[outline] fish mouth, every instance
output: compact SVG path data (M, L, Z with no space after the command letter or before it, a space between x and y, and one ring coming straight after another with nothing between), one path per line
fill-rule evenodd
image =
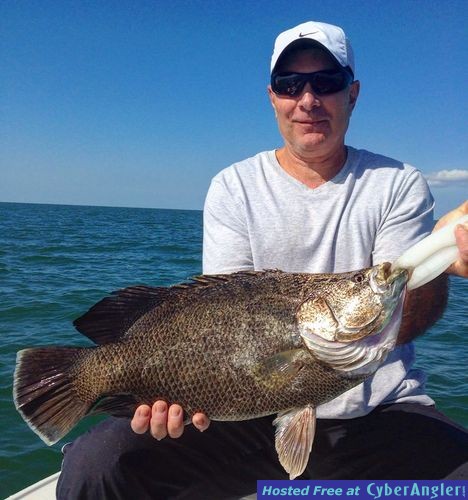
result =
M370 277L370 285L373 292L377 294L388 294L393 295L398 287L403 287L410 277L410 274L407 269L399 268L392 270L392 265L388 262L384 262L383 264L379 265Z
M388 354L395 346L401 322L405 292L404 286L398 298L398 302L387 324L379 331L354 341L345 343L327 340L309 331L302 336L306 346L314 357L331 368L342 373L346 376L352 378L368 376L375 372L380 365L384 362ZM394 279L398 279L397 275Z

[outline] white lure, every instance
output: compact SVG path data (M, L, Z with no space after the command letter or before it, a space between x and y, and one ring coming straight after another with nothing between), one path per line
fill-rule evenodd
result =
M408 290L412 290L421 286L432 280L444 272L451 264L457 260L458 252L455 239L454 230L456 225L468 222L468 214L458 218L445 226L441 229L431 234L404 252L392 265L392 270L403 268L413 272L412 273L407 286Z

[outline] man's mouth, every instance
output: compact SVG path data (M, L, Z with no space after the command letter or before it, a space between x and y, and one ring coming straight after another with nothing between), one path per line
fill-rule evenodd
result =
M316 120L293 120L297 123L304 125L313 125L322 124L326 122L326 120L324 119L318 119Z

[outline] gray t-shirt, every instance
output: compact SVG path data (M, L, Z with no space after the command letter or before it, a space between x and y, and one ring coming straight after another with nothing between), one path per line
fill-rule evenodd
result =
M433 226L433 198L421 173L411 166L386 157L348 147L347 162L334 178L315 189L309 188L285 172L279 164L274 151L267 151L226 168L213 178L206 199L204 212L203 272L207 274L228 273L240 270L280 269L284 271L317 273L350 271L393 260L431 231ZM414 355L413 343L396 347L373 377L330 402L319 406L317 413L318 418L352 418L365 415L379 404L394 402L418 402L425 405L434 403L424 392L425 375L419 370L413 369Z

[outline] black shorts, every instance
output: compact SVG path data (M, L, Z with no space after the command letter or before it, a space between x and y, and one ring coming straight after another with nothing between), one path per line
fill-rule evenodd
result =
M278 461L274 443L273 416L242 422L212 422L208 430L202 433L187 425L182 438L157 441L148 434L140 435L133 433L127 419L109 418L64 448L64 460L57 490L57 499L116 499L204 499L238 498L256 492L256 479L289 479ZM451 421L433 407L414 404L400 403L382 406L365 416L348 420L318 419L316 434L308 465L301 479L467 479L468 447L468 431Z

